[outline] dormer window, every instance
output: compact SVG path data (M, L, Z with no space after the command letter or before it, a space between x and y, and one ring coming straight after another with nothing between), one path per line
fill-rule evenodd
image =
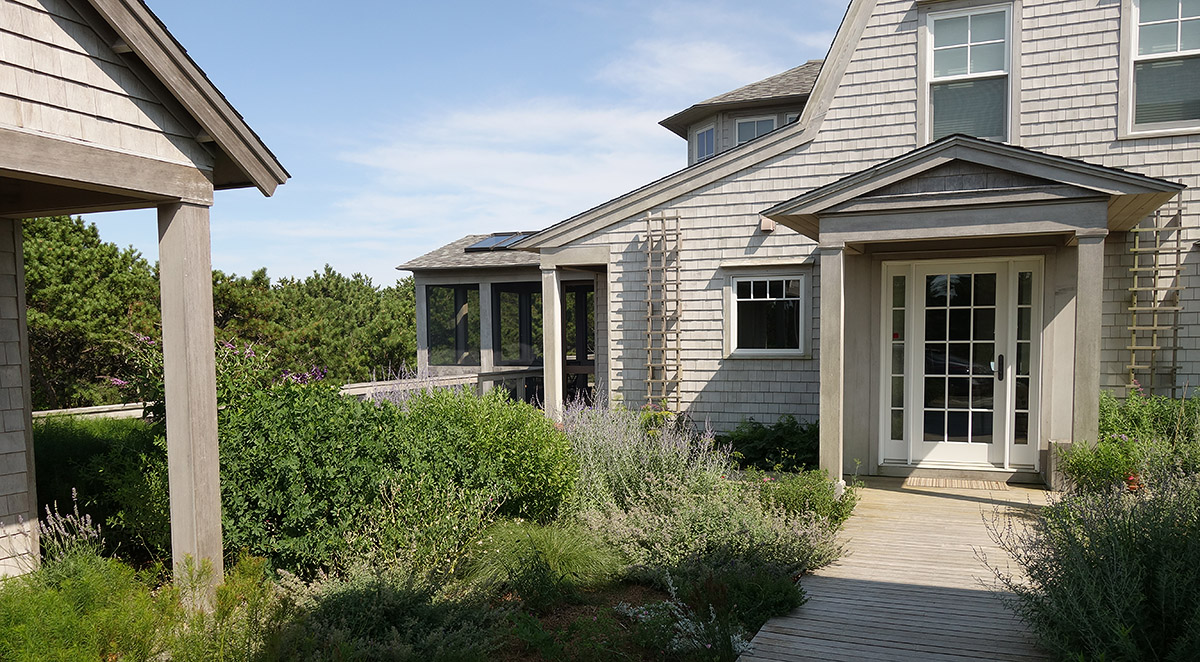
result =
M1136 49L1134 59L1134 125L1139 127L1168 128L1182 124L1193 125L1200 119L1200 2L1193 0L1141 0L1135 4L1137 12Z
M710 124L695 131L693 138L693 163L705 160L711 157L715 154L715 126Z
M1008 140L1009 106L1009 12L1008 7L994 7L929 14L927 23L931 46L927 65L929 73L930 141L957 133L999 141Z
M776 117L757 117L736 120L735 127L736 132L737 144L740 145L772 131L775 129Z

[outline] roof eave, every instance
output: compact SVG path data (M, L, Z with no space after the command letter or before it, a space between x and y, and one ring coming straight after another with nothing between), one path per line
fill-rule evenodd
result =
M244 183L233 178L221 184L220 188L238 188L255 186L266 196L272 195L277 187L291 177L267 146L254 132L147 6L139 0L87 0L122 39L132 52L163 84L245 176Z

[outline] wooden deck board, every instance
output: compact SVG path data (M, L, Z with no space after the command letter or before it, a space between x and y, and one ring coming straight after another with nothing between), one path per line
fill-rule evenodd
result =
M869 478L854 516L847 522L843 534L848 552L839 561L801 580L809 601L791 614L770 620L753 639L754 649L740 658L745 662L797 662L805 660L866 660L963 662L967 660L1000 660L1018 662L1049 659L1035 647L1032 637L999 596L988 589L993 583L992 573L979 558L983 555L993 564L1008 565L1008 556L990 540L985 524L996 511L1028 514L1045 503L1045 491L1008 485L1002 490L981 490L977 484L949 487L903 484L901 479Z

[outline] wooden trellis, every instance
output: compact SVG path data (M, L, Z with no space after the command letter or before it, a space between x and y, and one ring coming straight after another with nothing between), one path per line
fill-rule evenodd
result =
M1181 273L1183 269L1182 204L1177 197L1130 231L1129 250L1132 256L1129 316L1129 345L1130 359L1127 365L1129 387L1137 385L1147 394L1177 395L1178 339L1182 284Z
M681 391L682 353L681 349L682 293L680 266L681 233L679 214L674 212L654 212L647 215L646 247L647 267L647 363L647 398L649 403L666 406L677 412L681 406Z

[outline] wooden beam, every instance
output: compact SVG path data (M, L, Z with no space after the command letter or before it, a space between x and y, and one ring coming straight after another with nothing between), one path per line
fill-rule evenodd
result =
M208 207L188 204L168 204L159 207L159 235L160 269L171 530L173 564L176 571L190 558L198 564L209 561L213 570L211 580L214 586L222 580L223 568L215 366L209 219Z
M0 128L0 176L157 201L167 198L210 207L213 200L211 174L190 166L157 160L14 129Z

